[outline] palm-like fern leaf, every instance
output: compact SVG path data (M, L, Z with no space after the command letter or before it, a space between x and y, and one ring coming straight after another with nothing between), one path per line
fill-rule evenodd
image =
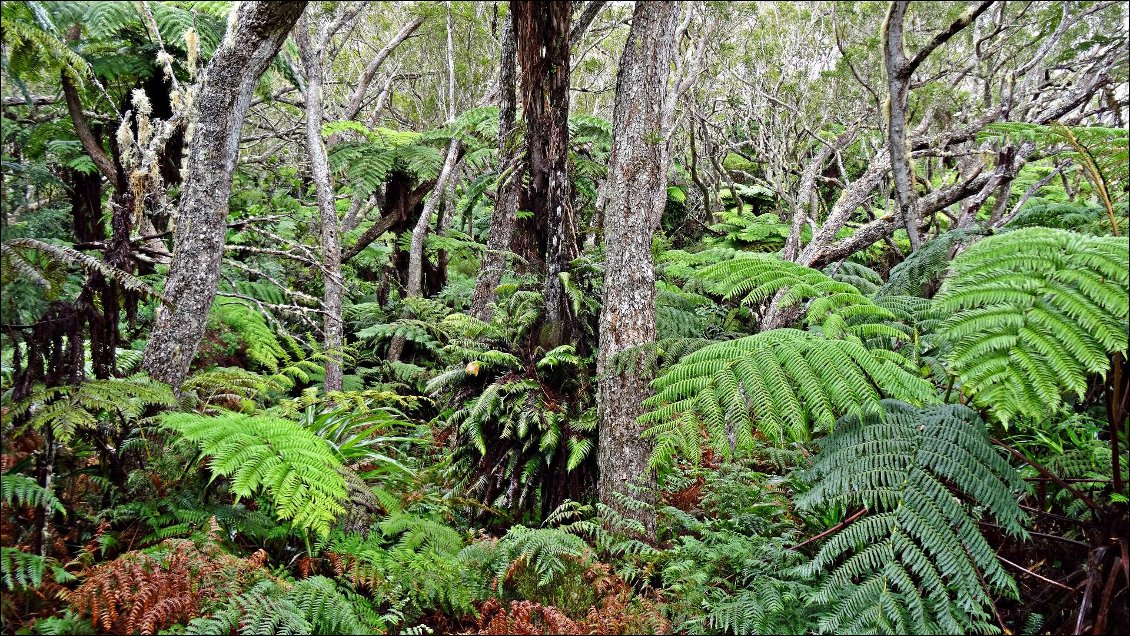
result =
M664 455L678 450L697 458L700 421L716 451L728 458L738 449L753 450L755 429L773 438L807 439L813 428L831 429L838 414L877 410L880 398L886 395L922 404L937 401L934 387L913 373L907 360L893 351L870 350L855 341L830 339L813 333L790 329L778 329L735 340L712 344L686 356L652 384L657 393L644 403L651 409L641 420L654 425L647 432L659 438L653 461L661 462Z
M945 361L977 403L990 406L1004 423L1017 415L1039 417L1060 407L1065 391L1083 397L1090 374L1104 374L1109 367L1109 354L1127 351L1128 279L1127 263L1130 251L1124 238L1089 236L1057 229L1029 228L987 238L973 245L953 262L951 274L934 303L940 314L950 316L940 328L939 336L953 345Z
M950 633L985 632L993 629L987 609L991 591L1017 593L1013 581L998 562L994 551L980 532L968 507L954 492L996 519L1009 533L1021 535L1023 515L1014 495L1025 487L1017 472L991 446L985 425L973 410L956 404L919 409L898 401L884 400L882 413L844 417L825 441L810 475L815 485L797 503L810 509L833 505L867 509L868 515L835 533L810 562L796 569L799 576L810 577L826 571L829 575L813 599L829 609L820 622L820 631L855 633Z
M209 467L215 475L231 478L231 492L238 498L250 497L260 489L265 490L273 501L278 518L291 521L296 527L312 529L322 536L328 534L330 525L343 510L342 502L347 495L341 464L327 443L297 423L272 416L249 416L231 413L216 417L205 417L188 414L174 414L166 416L163 421L166 426L199 446L203 455L210 456Z

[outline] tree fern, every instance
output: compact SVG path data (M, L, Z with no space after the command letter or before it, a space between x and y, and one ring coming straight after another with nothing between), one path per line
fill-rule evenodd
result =
M327 443L295 422L271 416L249 416L231 413L215 417L180 414L167 415L163 420L165 426L198 445L203 455L210 457L209 466L215 477L224 476L230 479L230 490L238 498L250 497L259 490L265 491L272 501L278 519L289 520L296 528L308 528L323 536L329 533L330 524L345 510L342 504L347 495L341 464Z
M793 329L778 329L743 338L709 345L685 357L652 383L656 394L644 402L650 410L640 421L653 425L646 433L657 438L657 450L651 461L661 463L677 451L697 459L701 423L712 446L721 457L732 457L736 451L754 449L754 431L759 431L775 440L786 438L806 441L814 429L830 430L839 414L878 410L880 397L889 396L921 403L937 401L934 387L916 375L906 359L893 351L869 350L857 342L833 339Z
M3 582L4 589L10 591L39 588L50 573L59 583L75 578L61 567L51 558L29 553L15 547L0 547L0 578Z
M1091 234L1108 234L1110 230L1110 221L1103 207L1084 202L1060 203L1033 201L1023 207L1007 225L1011 228L1018 228L1040 226L1084 232ZM1126 207L1124 203L1121 207L1120 227L1124 225ZM1115 211L1119 211L1117 204Z
M950 264L951 254L954 250L988 234L985 229L976 226L947 231L927 242L891 270L886 281L875 293L876 299L892 295L917 296L922 294L925 287L946 272Z
M57 441L64 443L71 439L78 428L95 428L103 417L116 415L126 422L136 421L147 408L157 406L175 406L177 402L170 388L165 384L151 380L142 373L127 377L87 381L75 386L62 386L39 389L23 401L13 405L4 418L15 418L27 413L28 419L18 430L39 430L50 427Z
M569 568L570 563L577 563L591 559L591 550L582 538L574 534L555 528L529 528L519 525L511 528L499 542L498 547L500 558L498 569L495 574L500 583L504 583L516 571L521 568L528 568L535 574L538 587L545 587L555 583L562 583L561 578Z
M79 251L69 246L50 243L30 238L16 238L0 242L0 250L5 268L12 267L18 271L27 273L31 269L36 269L25 257L18 254L18 250L35 250L53 260L80 268L89 273L97 273L129 290L143 293L151 297L160 298L159 294L144 281L125 271L112 266L101 260Z
M0 498L6 506L13 507L19 506L35 508L41 508L48 511L66 514L64 507L53 492L42 487L32 478L16 473L0 475Z
M1093 237L1056 229L1028 228L988 238L973 245L953 262L951 273L934 302L939 312L948 316L937 336L952 345L945 361L977 403L992 407L994 415L1005 423L1017 415L1040 417L1060 407L1063 392L1084 396L1089 376L1107 372L1110 354L1127 351L1128 281L1127 261L1130 256L1126 240L1116 237Z
M995 552L979 531L971 505L994 519L1010 534L1023 535L1023 515L1014 495L1025 488L1022 480L990 443L985 425L973 410L956 404L919 409L901 402L884 400L882 413L845 416L824 443L809 475L814 486L798 500L798 505L809 510L838 505L845 509L866 508L867 515L841 529L828 539L811 561L795 570L800 577L828 575L813 600L827 609L818 626L821 632L940 633L995 632L986 608L993 593L1017 594L1014 582L997 561Z
M705 282L706 289L728 300L737 299L744 305L755 307L774 298L780 291L784 293L777 301L780 307L789 307L801 303L807 303L805 318L810 326L820 326L833 337L843 332L853 335L861 335L875 328L866 329L858 323L862 317L865 323L874 324L893 319L893 315L875 304L851 284L833 279L823 272L781 259L778 255L750 254L738 252L730 259L703 268L695 275ZM898 330L889 327L885 329L892 338L903 336Z
M837 264L830 265L824 269L825 273L835 280L850 284L864 294L872 297L878 289L884 285L882 277L872 269L863 264L850 261L845 261Z
M238 336L246 351L248 358L256 364L270 371L277 371L281 362L288 360L289 356L274 328L270 326L261 312L253 308L248 301L236 298L221 297L216 300L212 308L213 315L217 321L225 325Z

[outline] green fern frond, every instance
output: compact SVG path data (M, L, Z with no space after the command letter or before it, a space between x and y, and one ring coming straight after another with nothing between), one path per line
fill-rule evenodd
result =
M132 274L112 266L99 259L83 253L69 246L49 243L30 238L18 238L6 240L0 245L0 251L3 255L4 261L8 263L7 251L13 249L35 250L57 261L80 268L88 272L96 272L108 279L114 281L126 289L142 293L150 297L161 299L161 296L146 283Z
M927 242L892 269L886 282L875 293L876 299L892 295L907 296L921 296L924 286L940 277L949 267L951 259L950 254L956 249L986 235L989 231L976 226L952 230L944 233Z
M979 530L970 505L978 506L1011 534L1024 536L1023 519L1015 494L1025 488L1022 480L990 443L986 427L974 411L962 405L946 405L920 409L901 402L884 399L881 413L845 416L824 443L809 476L814 486L798 500L798 505L809 510L831 506L847 509L866 508L868 514L830 537L811 561L796 569L798 577L829 574L813 599L828 608L819 625L822 632L956 633L992 631L993 627L987 608L993 593L1016 593L1016 586Z
M978 404L992 406L994 414L1004 423L1017 416L1042 417L1060 408L1064 392L1084 396L1089 376L1106 374L1111 353L1127 351L1128 282L1130 278L1126 265L1130 254L1126 241L1118 237L1094 237L1057 229L1029 228L987 238L973 245L953 262L951 274L935 301L936 312L950 317L939 327L938 337L951 346L945 362Z
M0 475L0 498L8 507L22 506L42 509L56 512L66 515L65 509L53 492L42 487L33 479L24 475L12 473Z
M778 329L744 338L713 344L686 356L652 383L656 394L643 403L650 409L640 420L653 426L647 431L662 445L667 438L681 440L673 445L693 452L686 444L699 436L698 426L702 425L713 448L724 458L755 447L752 433L755 429L773 439L807 440L814 429L830 430L839 414L877 410L881 396L893 396L920 404L938 401L934 387L910 371L908 361L892 351L880 355L853 341L832 339L792 329ZM697 460L697 451L688 454Z
M215 477L224 476L230 479L230 490L237 498L248 498L262 489L270 496L278 519L289 520L295 527L312 529L321 536L328 535L330 524L345 510L342 504L347 495L341 464L327 443L295 422L271 416L249 416L231 413L215 417L205 417L188 414L171 414L163 418L164 425L198 446L204 456L210 457L209 466Z
M784 293L779 301L780 307L787 307L800 303L807 303L806 322L813 326L823 326L828 335L833 336L843 328L833 330L834 325L842 323L834 318L881 322L895 317L878 306L851 284L833 279L824 273L783 259L776 255L740 253L731 259L702 268L696 275L710 292L720 295L726 300L739 299L742 305L754 307L771 299L780 292Z
M127 377L87 381L75 386L66 386L38 389L23 401L12 405L6 416L14 418L24 414L30 415L20 430L41 430L46 427L50 427L57 440L64 444L70 440L78 428L94 428L103 417L115 415L126 421L136 421L148 407L169 407L177 405L177 401L170 387L162 383L150 379L142 373Z

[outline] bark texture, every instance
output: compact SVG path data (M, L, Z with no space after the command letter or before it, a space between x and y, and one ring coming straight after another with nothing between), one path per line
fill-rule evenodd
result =
M517 45L517 55L522 71L521 98L526 129L526 149L529 183L520 200L519 208L531 211L545 256L544 291L546 310L540 341L547 349L568 341L570 334L567 299L559 275L577 254L571 207L570 182L567 171L569 134L568 129L570 62L569 38L572 8L569 1L535 2L511 1Z
M891 3L884 27L884 57L889 89L888 145L896 200L908 234L912 251L917 250L921 242L919 231L920 220L916 207L916 198L906 138L907 113L910 81L910 73L904 49L903 23L909 2L905 0L897 0Z
M647 469L652 444L642 438L638 417L644 412L640 402L648 395L651 372L641 368L627 374L614 370L613 357L625 350L655 342L655 279L651 243L652 235L659 223L666 199L666 173L671 159L667 141L671 119L666 112L672 90L668 81L674 56L676 27L680 11L679 3L673 2L636 3L631 29L620 64L612 128L612 145L606 186L607 196L604 218L606 253L603 304L599 322L598 391L598 427L599 497L605 504L617 507L614 494L626 491L628 484L643 479L646 484L654 485L654 474ZM650 535L655 529L654 514L647 514L642 520Z
M516 162L519 154L514 134L516 115L516 76L515 65L516 47L512 11L504 21L501 39L499 89L500 95L499 146L499 158L500 178L486 246L471 305L471 315L481 320L490 321L492 313L492 304L505 267L506 257L515 229L522 170Z
M176 217L174 258L163 294L170 305L158 307L155 326L144 356L144 369L153 377L179 387L185 378L204 332L207 316L217 291L226 231L226 221L232 174L238 154L242 123L259 78L275 55L306 5L305 1L243 2L230 19L225 37L208 66L198 95L187 162L188 169Z
M342 309L343 305L343 281L341 271L341 249L339 233L339 222L334 201L334 189L330 172L326 146L321 133L324 108L323 101L323 68L326 39L319 37L317 42L310 42L307 20L303 16L295 30L295 38L306 77L305 106L307 147L320 218L320 235L322 251L323 301L323 345L326 356L324 383L324 392L341 391L343 384L342 359L343 333Z
M982 2L965 12L924 46L912 57L908 57L905 51L903 29L905 17L909 4L909 0L896 0L891 3L883 28L883 51L889 91L888 146L896 199L901 217L908 234L912 251L917 250L921 243L920 228L922 217L918 204L907 139L908 107L909 92L913 73L932 52L970 24L993 3Z

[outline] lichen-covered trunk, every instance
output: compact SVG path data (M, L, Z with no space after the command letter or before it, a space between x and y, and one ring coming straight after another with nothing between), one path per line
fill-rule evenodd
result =
M671 159L667 142L669 119L663 111L670 89L668 82L675 47L674 36L681 7L676 2L637 3L618 75L604 213L606 252L603 304L599 322L598 391L599 442L598 447L600 501L617 509L616 493L625 493L632 482L654 485L654 475L647 467L652 444L642 437L637 418L644 412L641 403L648 393L651 374L641 367L631 372L618 372L613 362L618 353L655 341L655 278L651 245L652 235L659 223L666 197L666 173ZM654 513L623 512L642 521L649 534L655 533Z
M334 191L328 161L327 150L321 133L323 116L323 42L310 43L305 19L300 19L295 35L306 76L305 108L307 145L311 171L315 187L320 219L320 233L322 253L323 301L323 323L325 359L324 392L341 391L343 384L342 359L343 333L342 311L343 301L343 282L341 270L341 248L339 234L339 222L334 200Z
M568 169L568 128L570 65L569 37L572 7L569 1L533 2L526 0L514 0L510 5L513 12L517 55L522 70L521 97L526 128L529 184L522 195L519 207L532 212L540 227L544 227L544 295L546 311L539 340L548 349L567 341L571 335L567 298L559 275L576 255L576 240L573 226Z
M217 291L226 231L226 219L233 172L238 154L242 123L259 78L275 55L306 5L306 1L242 2L230 19L225 37L208 65L196 102L196 112L192 120L186 176L176 217L174 257L163 294L169 304L158 307L155 324L144 358L144 368L153 377L179 387L185 378L204 332L208 314Z
M516 116L515 63L516 48L512 12L504 21L501 42L499 82L500 99L499 144L499 168L502 173L497 189L497 194L481 268L476 281L471 308L471 315L481 320L490 321L492 313L491 308L505 267L506 257L515 228L522 171L514 162L519 153L513 133Z

